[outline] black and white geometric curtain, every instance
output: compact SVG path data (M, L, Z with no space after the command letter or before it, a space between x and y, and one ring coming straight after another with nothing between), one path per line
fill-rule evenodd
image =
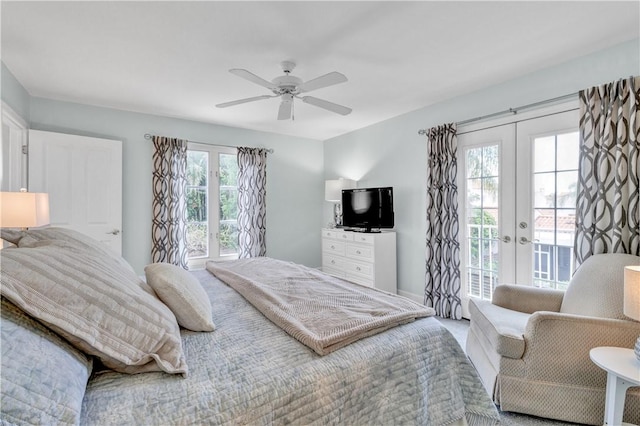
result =
M153 207L152 230L152 262L164 262L174 264L187 269L186 219L187 215L186 202L186 194L187 140L154 136L152 139L154 147L153 160Z
M240 147L237 152L237 157L239 169L238 174L238 222L239 244L239 258L246 258L266 256L266 173L267 149Z
M434 308L437 315L445 318L462 319L460 262L459 224L457 198L457 146L456 125L451 123L432 128L427 131L428 174L427 179L427 224L426 247L426 278L424 304Z
M576 267L592 254L607 253L626 253L640 255L640 141L640 77L633 77L583 90L579 93L580 105L580 147L578 193L577 197L575 251Z

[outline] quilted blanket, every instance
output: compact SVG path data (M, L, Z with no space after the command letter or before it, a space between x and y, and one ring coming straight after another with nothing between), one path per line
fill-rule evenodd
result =
M207 269L243 296L264 315L289 334L322 356L362 338L373 335L395 326L435 314L434 309L425 307L405 298L343 280L299 264L263 257L229 261L207 262Z
M193 272L201 282L212 302L216 331L205 333L182 331L183 345L190 374L185 378L158 372L130 375L105 370L94 375L89 382L83 403L80 425L186 425L190 424L229 425L448 425L453 424L494 425L499 423L498 413L461 348L451 334L434 317L422 318L361 340L322 357L292 338L268 320L235 291L204 270Z

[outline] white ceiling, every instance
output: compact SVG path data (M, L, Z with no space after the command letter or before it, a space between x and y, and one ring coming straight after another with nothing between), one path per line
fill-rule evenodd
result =
M361 1L353 2L205 2L1 2L2 61L32 96L81 103L324 140L453 97L530 73L640 36L639 1L504 2ZM279 99L270 99L223 109L215 108L216 103L271 93L266 89L228 73L229 68L244 68L268 80L281 75L280 61L291 60L299 64L293 73L305 81L335 70L347 75L349 82L315 91L311 95L353 108L353 113L344 117L296 100L294 121L276 121Z

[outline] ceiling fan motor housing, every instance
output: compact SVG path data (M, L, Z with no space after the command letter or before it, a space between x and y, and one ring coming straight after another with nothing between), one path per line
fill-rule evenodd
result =
M276 94L290 93L294 94L298 94L298 88L303 82L300 78L287 74L282 76L274 78L272 81L272 83L278 86L278 89L272 91Z

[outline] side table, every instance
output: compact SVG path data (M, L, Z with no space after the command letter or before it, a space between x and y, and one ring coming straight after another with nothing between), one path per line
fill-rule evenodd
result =
M607 372L607 377L604 424L611 426L619 426L623 424L622 422L626 392L629 387L640 385L640 361L636 358L632 349L613 347L598 347L590 350L590 358L596 365Z

